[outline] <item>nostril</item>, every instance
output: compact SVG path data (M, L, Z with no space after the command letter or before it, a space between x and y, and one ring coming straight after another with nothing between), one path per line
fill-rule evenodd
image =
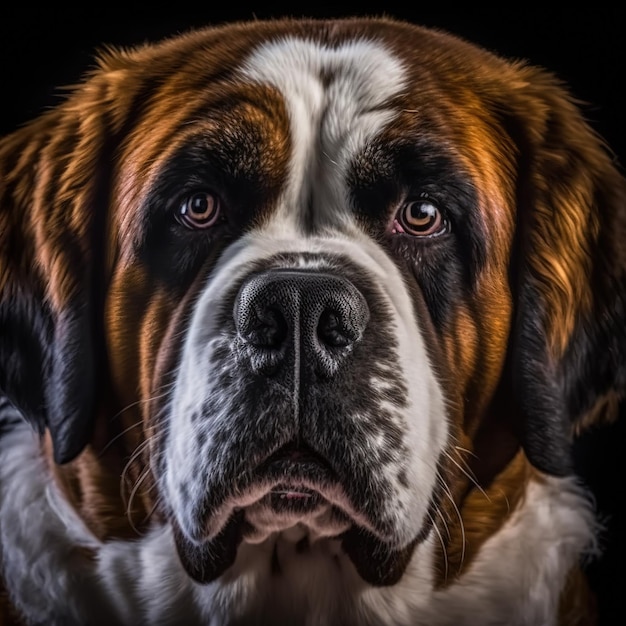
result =
M273 308L266 308L256 311L256 319L254 324L249 328L246 339L251 345L259 348L272 349L276 349L280 347L286 339L288 331L288 325L283 314L280 310Z
M317 335L320 342L330 347L344 347L353 342L340 321L340 316L336 311L325 309L320 316L317 328Z
M237 335L236 341L237 357L250 366L253 372L267 377L279 374L289 378L296 367L326 378L333 376L364 335L370 316L368 305L363 293L347 278L331 274L295 269L271 269L249 276L241 286L233 305L233 319Z

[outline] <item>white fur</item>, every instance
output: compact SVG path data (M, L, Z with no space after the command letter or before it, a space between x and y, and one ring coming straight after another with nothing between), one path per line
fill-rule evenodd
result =
M350 159L396 115L393 110L383 108L386 102L401 91L405 83L405 71L400 61L381 44L364 40L354 40L337 47L326 47L316 42L290 37L261 45L243 66L243 79L276 87L284 98L290 115L293 150L290 161L291 173L289 184L283 195L281 212L273 228L293 224L305 210L312 209L319 221L325 219L336 224L349 216L344 174ZM324 85L323 76L331 77Z
M134 541L98 542L52 484L40 454L39 440L25 423L0 439L0 526L5 576L13 599L32 621L51 625L100 624L127 626L261 624L339 625L476 626L530 626L555 624L560 589L579 556L594 545L594 519L588 499L573 478L541 477L530 484L525 500L500 531L484 544L465 574L440 591L433 588L432 565L437 538L433 537L419 547L399 584L385 588L367 588L345 559L338 569L328 556L339 552L334 541L322 541L308 554L295 556L292 542L278 540L279 557L287 574L276 578L268 574L268 564L276 537L253 549L245 546L233 570L206 587L192 582L180 566L169 527L154 527L146 536ZM93 562L78 553L70 558L71 549L83 546L96 552Z

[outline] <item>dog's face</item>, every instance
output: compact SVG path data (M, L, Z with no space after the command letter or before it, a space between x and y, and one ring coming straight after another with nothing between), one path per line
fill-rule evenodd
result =
M367 30L356 39L349 28L330 43L278 31L250 45L233 39L231 46L242 51L218 61L221 76L179 74L177 99L154 108L125 146L118 177L126 183L112 199L119 223L113 230L132 243L114 268L108 303L113 355L129 358L122 346L135 336L151 342L152 374L143 398L154 398L146 415L151 435L150 451L159 492L173 520L182 557L196 577L209 579L231 563L238 541L257 542L294 527L311 539L340 536L364 578L378 583L398 578L413 546L430 531L441 496L442 469L458 456L460 404L469 393L482 405L491 397L503 363L512 306L507 270L513 230L514 181L502 174L502 160L512 161L503 132L489 133L497 120L480 109L450 124L449 95L384 42L392 32L373 42ZM139 297L133 275L151 276L151 289ZM138 307L147 311L141 316L119 314ZM469 132L482 136L478 152Z
M616 243L617 209L624 186L598 143L559 87L543 72L507 62L449 36L390 21L355 20L332 23L275 22L211 29L126 54L111 54L65 104L4 144L6 183L13 198L5 231L25 242L24 262L3 257L3 320L18 330L5 340L5 357L29 346L33 361L14 363L1 382L6 394L52 435L58 462L79 454L94 428L94 402L120 410L123 428L137 425L127 436L141 451L139 475L152 485L145 497L173 526L179 554L187 571L199 581L211 581L232 565L242 544L258 544L277 532L304 543L335 537L364 580L377 585L397 582L417 545L448 515L468 486L471 472L487 483L522 449L538 469L558 475L569 471L568 439L572 423L584 417L614 388L618 370L607 360L608 334L594 326L600 310L610 310L625 265ZM600 374L591 386L580 354L594 355ZM24 390L25 379L47 381L35 395ZM27 159L39 163L26 178ZM20 311L29 328L15 320Z

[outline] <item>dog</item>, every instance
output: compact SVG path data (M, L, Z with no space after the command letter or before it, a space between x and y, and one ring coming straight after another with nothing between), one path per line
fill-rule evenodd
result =
M452 35L390 18L360 17L330 21L282 19L211 26L126 50L109 50L63 101L0 143L0 521L4 620L33 625L501 625L594 624L599 610L584 566L601 551L602 521L589 488L576 472L573 449L581 434L617 421L626 381L626 187L623 175L565 87L546 69L508 60Z

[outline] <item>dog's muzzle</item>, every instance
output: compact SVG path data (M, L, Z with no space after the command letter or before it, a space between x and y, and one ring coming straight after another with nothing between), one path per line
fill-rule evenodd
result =
M408 392L388 303L372 278L345 262L341 274L335 271L336 265L316 269L271 266L255 270L229 291L214 294L198 307L180 371L180 380L172 409L176 435L169 450L168 491L177 546L186 569L197 581L210 582L234 563L240 542L258 543L294 528L306 531L311 542L323 538L336 538L363 578L374 584L393 584L402 575L421 530L419 516L424 506L412 494L410 485L402 478L413 459L405 441ZM399 522L398 506L406 506L407 515ZM416 522L411 521L410 506L417 510Z

